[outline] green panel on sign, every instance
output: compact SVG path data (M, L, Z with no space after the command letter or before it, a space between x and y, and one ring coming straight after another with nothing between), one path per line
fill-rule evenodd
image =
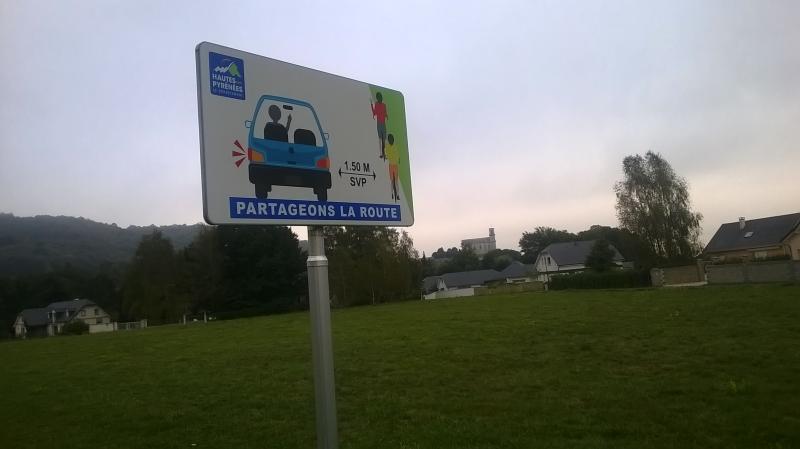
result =
M370 93L374 100L379 92L385 104L387 113L386 126L387 137L390 133L395 138L394 146L398 153L399 159L399 178L403 195L401 199L406 202L413 214L413 207L409 157L404 103L404 99L401 93L390 89L383 88L378 86L370 85Z

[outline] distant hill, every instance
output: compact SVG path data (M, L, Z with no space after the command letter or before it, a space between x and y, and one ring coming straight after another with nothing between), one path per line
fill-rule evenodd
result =
M205 225L201 224L160 226L130 226L122 229L115 224L105 224L82 218L63 216L51 216L17 217L12 214L0 213L0 276L8 276L46 272L69 264L76 269L87 270L97 270L106 266L129 262L142 236L150 233L157 229L178 248L186 247Z

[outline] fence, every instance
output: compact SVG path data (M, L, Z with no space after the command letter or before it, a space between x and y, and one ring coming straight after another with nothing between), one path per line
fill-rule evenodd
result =
M114 323L114 330L125 330L142 329L148 327L147 320L148 319L144 319L139 321L134 322Z
M776 261L735 264L707 265L706 269L708 284L754 283L765 282L800 282L800 261L785 260L783 261Z

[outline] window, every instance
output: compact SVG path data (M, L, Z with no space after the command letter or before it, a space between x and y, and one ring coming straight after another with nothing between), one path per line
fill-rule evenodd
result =
M320 132L315 115L309 107L292 103L285 103L272 99L265 99L258 110L258 115L253 125L253 136L257 138L299 144L322 146L323 142L323 137ZM277 121L273 121L273 119L268 112L272 106ZM288 130L286 126L289 115L293 116Z
M103 318L97 318L96 320L96 324L103 324L104 320Z
M94 310L94 314L97 315L101 314L99 312L99 308L95 308Z
M755 233L751 231L749 231L745 233L744 238L748 238L753 237L751 236Z
M86 311L85 310L81 310L79 313L80 318L81 317L84 317L86 315Z

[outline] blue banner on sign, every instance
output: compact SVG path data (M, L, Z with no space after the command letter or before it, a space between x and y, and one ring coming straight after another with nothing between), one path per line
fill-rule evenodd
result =
M253 219L286 220L311 220L381 222L401 221L401 209L399 205L372 204L339 202L326 202L299 200L265 199L238 197L229 197L230 218Z
M240 100L245 100L245 92L244 63L242 59L228 56L212 52L209 52L209 67L210 89L212 94Z

